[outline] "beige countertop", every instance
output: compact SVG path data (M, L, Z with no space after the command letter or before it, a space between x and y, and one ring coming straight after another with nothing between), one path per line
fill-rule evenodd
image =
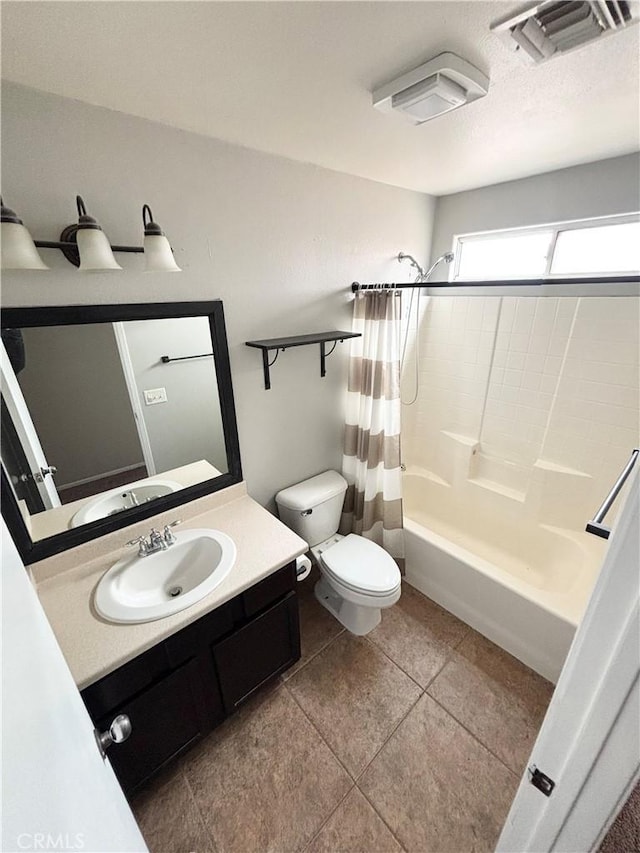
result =
M228 577L205 598L185 610L156 621L139 624L113 624L98 616L93 605L94 592L103 574L117 561L130 552L124 544L134 536L160 526L176 517L176 510L162 514L36 564L31 569L40 600L79 689L84 688L269 575L306 551L307 544L247 495L243 483L181 507L179 513L184 519L181 529L207 527L221 530L232 538L238 548L236 561Z

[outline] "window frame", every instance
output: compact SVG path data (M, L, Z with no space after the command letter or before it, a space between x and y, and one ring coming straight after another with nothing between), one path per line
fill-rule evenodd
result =
M518 274L517 280L523 282L545 280L551 281L572 279L577 282L586 278L606 276L618 280L627 280L638 275L638 270L614 273L601 272L597 273L578 273L572 276L551 272L556 246L560 233L573 230L582 230L610 225L625 224L631 222L640 222L640 211L623 214L616 214L599 217L561 221L509 228L454 234L452 242L453 262L450 266L448 280L452 284L477 282L481 285L486 277L476 279L460 278L459 273L463 243L468 242L475 242L495 239L497 237L504 237L534 234L547 231L552 233L544 272L530 275ZM507 282L514 279L494 279L494 280Z

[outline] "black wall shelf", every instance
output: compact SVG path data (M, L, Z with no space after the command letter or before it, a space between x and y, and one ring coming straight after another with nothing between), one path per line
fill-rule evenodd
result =
M316 344L320 344L320 374L323 378L326 374L326 357L332 353L338 342L342 342L346 339L360 337L361 333L346 332L338 330L302 335L251 341L245 342L247 346L262 350L263 367L265 390L269 390L271 386L270 379L270 369L277 359L279 353L289 348ZM325 347L326 342L334 342L334 347L327 353ZM276 355L270 363L269 359L269 352L276 350Z

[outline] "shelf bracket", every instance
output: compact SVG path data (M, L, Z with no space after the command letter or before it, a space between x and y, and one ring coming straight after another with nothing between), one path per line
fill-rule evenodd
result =
M323 379L326 375L326 358L333 353L337 345L338 341L337 339L334 343L332 348L327 353L325 348L326 344L326 341L320 341L320 374ZM342 344L343 339L340 340Z
M270 379L270 367L274 365L281 351L284 352L284 348L280 349L276 349L276 352L275 356L271 362L269 362L269 354L270 350L266 349L262 349L263 369L265 390L270 390L271 386Z

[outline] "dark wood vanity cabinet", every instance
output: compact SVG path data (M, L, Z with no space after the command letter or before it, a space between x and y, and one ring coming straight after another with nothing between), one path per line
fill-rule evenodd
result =
M108 756L125 792L131 793L168 762L188 749L232 713L262 685L282 673L300 658L300 645L295 562L293 562L82 691L82 697L98 731L107 730L116 715L127 714L133 730L127 741L111 746Z
M212 647L215 666L218 676L225 713L230 714L252 694L256 688L270 679L274 674L282 672L299 658L299 630L297 597L295 592L289 592L285 598ZM295 657L291 656L295 649Z

